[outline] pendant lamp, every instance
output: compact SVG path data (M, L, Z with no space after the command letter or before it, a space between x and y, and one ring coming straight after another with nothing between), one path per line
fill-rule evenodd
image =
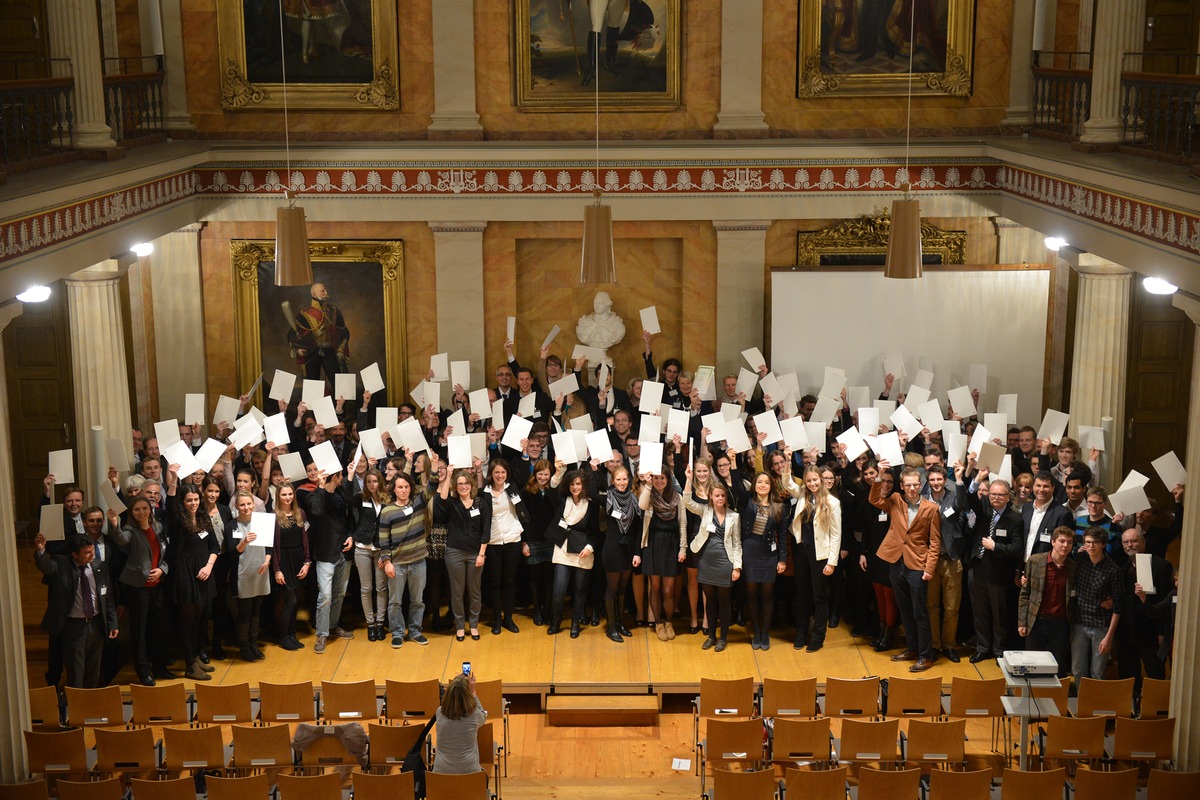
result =
M885 278L902 279L920 278L923 273L921 226L919 201L912 196L911 185L908 181L911 132L913 54L916 48L913 38L915 13L910 2L910 23L905 162L904 198L892 201L891 222L884 274Z
M275 251L275 277L274 282L276 286L296 286L312 284L313 279L304 208L295 205L297 196L291 188L292 172L290 166L290 142L287 89L286 56L283 51L284 42L283 3L279 12L281 61L286 163L285 180L287 205L278 209Z
M590 65L595 74L594 84L595 150L595 187L593 191L594 202L585 208L579 285L616 283L615 264L611 207L603 203L599 165L599 132L600 128L599 89L600 76L599 69L600 47L594 47L595 64Z

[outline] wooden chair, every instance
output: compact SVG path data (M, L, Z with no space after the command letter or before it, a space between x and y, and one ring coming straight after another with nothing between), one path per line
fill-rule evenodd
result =
M389 680L385 681L385 718L391 722L401 721L403 725L413 721L424 723L435 714L441 699L441 685L437 678L422 681L410 682Z
M67 705L67 722L70 727L117 727L125 725L123 701L120 688L116 685L93 689L84 689L69 687L64 688Z
M263 800L268 797L270 790L270 780L267 774L263 772L240 777L222 777L207 775L205 780L207 791L207 800Z
M713 788L710 794L704 796L710 800L771 800L775 799L778 783L773 770L743 771L735 771L716 769L713 776Z
M694 737L693 746L699 753L701 721L716 718L748 718L754 716L754 682L752 677L733 679L718 679L702 677L700 681L700 694L693 700L693 727Z
M345 682L321 681L321 717L328 723L338 723L352 721L366 722L380 718L376 692L376 685L372 679L354 682Z
M743 719L713 719L709 721L705 740L701 743L700 758L701 794L705 794L706 780L708 771L739 764L744 770L760 768L763 760L763 728L761 720L757 718Z
M899 762L898 747L899 719L890 719L878 721L847 718L842 720L840 744L835 745L835 759L838 763L849 762L885 763L892 764Z
M499 728L498 723L487 722L477 729L477 747L481 766L485 772L492 771L494 791L491 793L497 798L502 797L501 776L501 755L499 746L494 737L494 731Z
M1144 678L1142 685L1139 703L1139 718L1164 718L1170 715L1170 697L1171 681L1148 678Z
M875 798L888 798L888 800L897 800L916 797L920 783L921 770L917 768L894 770L885 770L863 767L858 773L858 796L864 800Z
M17 783L0 784L0 800L48 800L48 787L45 778Z
M336 772L305 776L282 773L276 776L276 782L279 800L340 800L341 792L342 776Z
M353 796L354 800L395 800L399 798L407 798L414 795L414 772L400 772L388 774L373 774L356 771L351 774Z
M992 730L991 747L993 752L1002 752L1008 756L1012 749L1010 740L1011 730L1006 712L1001 699L1006 691L1004 678L984 680L952 677L949 698L943 701L943 708L948 717L969 719L986 718L992 719ZM999 750L1001 739L1006 747L1003 751Z
M763 678L761 697L762 717L798 716L813 717L819 713L817 702L817 680L815 676L809 678L794 680Z
M502 759L504 776L507 777L507 765L509 750L509 703L504 697L501 679L494 679L486 681L476 681L476 694L490 722L497 724L500 735L497 745Z
M1200 796L1200 772L1172 772L1155 769L1151 769L1148 778L1146 800L1178 800L1182 798L1192 798Z
M263 724L316 721L315 691L311 682L300 682L289 684L259 683L259 721Z
M945 721L934 721L919 719L913 719L909 721L907 734L901 733L901 753L903 762L924 765L944 766L950 768L966 769L965 737L966 719L959 718Z
M1138 785L1138 769L1131 769L1112 771L1104 771L1088 769L1079 769L1076 773L1073 787L1074 797L1080 800L1089 800L1089 798L1105 798L1105 800L1132 800L1136 797Z
M395 726L378 723L369 723L368 728L369 745L368 760L368 768L387 771L401 767L406 756L420 736L423 728L416 725L407 725ZM427 767L432 761L430 754L431 743L428 739L422 753Z
M1025 771L1009 768L1004 769L1001 782L1001 800L1061 800L1064 796L1064 786L1066 779L1066 769L1061 768L1045 771Z
M59 732L23 731L28 769L30 776L85 776L88 771L88 757L84 731L81 727Z
M58 689L53 686L31 688L29 692L30 724L32 730L43 731L58 731L62 729L62 714Z
M114 776L121 775L127 777L134 775L145 776L157 771L159 767L155 738L152 729L146 727L130 729L116 729L98 728L94 729L96 760L92 770L95 774L103 776Z
M180 774L185 770L191 772L225 768L225 753L221 729L216 727L204 728L163 728L163 742L162 767L168 774Z
M242 683L225 685L197 682L194 689L195 710L194 722L207 725L225 725L250 723L254 720L249 683Z
M1104 751L1106 721L1104 717L1073 717L1051 716L1046 721L1046 728L1039 730L1039 748L1041 765L1043 770L1047 759L1066 761L1075 766L1082 761L1097 764L1104 758Z
M1174 761L1174 744L1175 718L1155 719L1137 719L1118 717L1115 723L1115 731L1110 752L1111 760L1122 762L1144 763L1154 766L1166 761L1170 766Z
M262 726L244 725L232 726L233 751L230 766L231 770L239 771L256 770L271 767L291 767L295 760L291 744L291 736L288 725L282 723Z
M985 769L961 772L935 769L930 771L928 800L990 800L993 773L991 769Z
M1072 716L1081 717L1101 716L1106 717L1133 717L1133 701L1134 677L1118 680L1099 680L1085 677L1080 680L1077 697L1068 699L1068 708Z
M777 716L774 720L774 733L772 741L770 757L773 764L787 769L804 764L812 763L828 765L832 764L831 720L827 717L812 719L799 719Z
M132 800L185 800L196 793L194 779L190 777L181 777L175 779L157 780L132 779L130 783Z
M822 713L829 717L877 717L879 713L879 677L859 679L845 679L829 677L826 684Z
M888 679L888 696L886 716L894 718L937 717L942 716L942 688L941 679L936 677L922 678L893 678Z
M56 782L57 800L122 800L124 793L123 783L118 777L94 781L80 781L60 780Z
M821 770L803 770L791 768L786 771L785 782L785 798L803 798L807 800L845 800L848 794L847 784L848 774L848 767L843 765L833 769Z
M487 773L481 772L465 774L441 774L433 772L426 772L426 800L482 800L487 794Z
M131 704L130 726L159 726L186 725L190 723L187 707L187 700L183 683L159 684L152 687L135 684L130 684Z
M307 775L312 770L323 770L335 767L351 767L355 766L366 767L366 752L360 757L351 753L344 742L333 734L319 736L309 741L304 750L296 749L298 763Z

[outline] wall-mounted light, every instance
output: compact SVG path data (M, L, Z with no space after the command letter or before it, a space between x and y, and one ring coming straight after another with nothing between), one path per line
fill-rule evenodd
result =
M1148 276L1143 278L1143 288L1150 293L1160 295L1168 295L1173 294L1178 290L1177 286L1166 281L1160 278Z
M1057 237L1045 237L1045 246L1048 250L1057 251L1068 244L1064 239Z
M137 257L142 258L150 256L154 251L154 244L144 242L133 245L131 250Z
M51 294L50 287L42 285L34 285L21 293L16 295L16 299L24 303L40 303L48 300Z

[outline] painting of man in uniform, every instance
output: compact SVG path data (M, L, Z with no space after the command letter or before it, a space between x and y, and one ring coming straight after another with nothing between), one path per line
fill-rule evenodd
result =
M366 83L372 80L372 19L371 0L242 0L244 21L247 78L252 83L282 83L285 61L288 82L298 84L327 83ZM283 18L283 37L280 41L280 19L281 5Z
M332 394L335 374L357 372L372 363L386 364L382 269L378 263L340 262L313 262L314 283L308 286L278 287L274 285L274 263L260 262L258 289L261 362L265 380L269 382L277 368L295 374L301 379L324 380Z
M946 68L946 50L950 0L810 0L821 3L820 57L822 72L846 75L887 75L908 73L911 53L913 73L943 72Z

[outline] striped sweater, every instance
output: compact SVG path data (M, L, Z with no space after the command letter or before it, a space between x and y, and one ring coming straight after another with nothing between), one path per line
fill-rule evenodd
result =
M408 565L424 560L427 556L427 523L425 509L431 492L427 489L423 492L416 492L410 505L402 507L392 503L384 506L379 515L379 533L380 561L390 561L396 565Z

